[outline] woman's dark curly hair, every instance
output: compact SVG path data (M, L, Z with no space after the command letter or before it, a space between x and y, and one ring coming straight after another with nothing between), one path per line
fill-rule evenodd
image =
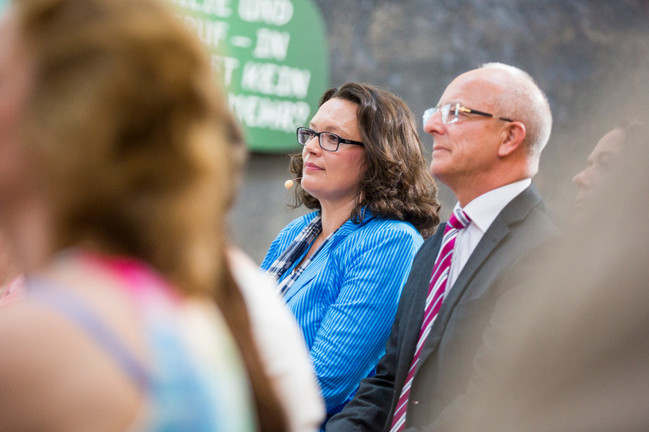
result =
M321 98L320 105L333 98L339 98L357 104L358 127L365 150L364 172L360 180L357 202L351 214L352 220L362 221L365 206L376 216L406 221L414 225L423 236L427 237L433 234L439 222L438 212L440 207L437 197L437 186L429 171L417 130L414 115L408 107L398 96L373 85L350 82L339 87L327 90ZM310 209L321 209L319 201L304 190L299 180L295 193L295 208L303 204ZM300 153L291 156L290 171L297 177L302 177L303 157Z

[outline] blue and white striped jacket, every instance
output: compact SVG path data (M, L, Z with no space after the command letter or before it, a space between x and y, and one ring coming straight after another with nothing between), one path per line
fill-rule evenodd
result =
M338 412L354 395L361 379L373 374L375 366L382 355L396 312L401 291L408 276L413 258L424 240L412 225L406 222L373 217L366 211L365 220L359 225L349 220L336 231L285 295L285 300L301 326L328 411L328 417ZM293 221L282 230L272 244L261 266L266 271L318 212L312 212ZM293 269L289 269L282 277L286 277Z

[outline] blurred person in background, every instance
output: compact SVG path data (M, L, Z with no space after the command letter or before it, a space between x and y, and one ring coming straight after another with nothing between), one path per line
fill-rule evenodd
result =
M475 431L496 432L587 431L591 432L608 431L633 432L649 430L649 412L646 404L649 393L649 265L649 225L645 222L649 209L645 198L649 192L649 130L645 124L624 127L624 136L611 168L589 197L598 205L585 207L582 220L560 243L546 250L543 261L534 262L539 278L514 278L515 289L502 298L495 308L483 337L483 345L472 370L471 386L461 406L434 427L436 431L464 432Z
M641 123L633 121L629 122L621 122L601 137L588 157L586 163L586 167L581 171L575 175L572 181L577 186L578 190L573 217L576 222L581 222L584 216L593 212L594 210L593 206L600 205L600 203L594 202L592 197L600 187L607 183L611 173L616 166L619 156L622 151L628 133L642 127Z
M4 234L0 231L0 306L14 298L21 288L22 282L22 277L14 259L11 245ZM3 135L9 128L9 124L14 121L14 115L12 115L7 104L0 106L0 141L3 141ZM0 17L9 3L8 0L0 0ZM0 84L1 89L2 83Z
M244 300L227 266L224 222L233 187L230 180L233 119L213 80L204 49L167 7L155 0L20 0L10 6L0 24L0 226L13 246L17 267L26 272L26 294L2 310L0 320L0 430L120 431L125 430L285 431L286 419L271 387L254 344Z
M0 231L0 306L10 302L14 299L18 297L23 290L24 282L24 278L18 269L13 255L12 247L4 236Z
M437 187L427 169L413 114L401 99L389 92L368 84L348 83L324 93L317 112L307 127L297 128L297 141L304 146L302 153L292 157L291 170L297 181L296 202L314 211L295 220L282 230L272 243L261 267L279 280L280 290L302 329L327 408L328 417L340 411L356 392L360 380L373 374L376 363L384 351L384 346L412 260L424 238L433 233L438 223Z
M243 295L250 318L252 334L260 354L264 369L268 376L286 415L288 430L294 432L311 432L318 430L325 417L325 409L313 368L301 331L293 315L277 291L276 280L260 271L259 266L243 251L231 243L228 248L228 263L234 277ZM247 156L247 149L240 129L236 127L231 130L232 160L229 177L238 185L230 193L228 209L232 207L236 199L236 195Z
M318 430L325 417L325 407L302 334L295 318L277 292L275 280L260 272L257 264L241 250L231 246L228 252L228 260L234 277L243 294L250 317L253 337L259 350L264 369L271 381L272 387L279 399L287 419L288 430L295 432L312 432Z

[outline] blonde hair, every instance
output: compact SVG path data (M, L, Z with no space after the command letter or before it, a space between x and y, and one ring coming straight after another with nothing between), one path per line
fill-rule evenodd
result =
M214 86L209 64L201 46L185 29L182 24L161 2L144 0L22 0L16 3L21 36L35 72L33 86L27 105L24 135L36 159L43 183L48 185L54 212L57 249L81 243L98 244L101 249L134 256L147 261L174 282L179 290L189 295L212 295L224 263L223 227L227 201L232 193L228 180L229 160L229 135L233 120L218 89Z
M215 86L208 57L197 37L185 29L181 21L160 0L21 0L15 3L20 36L34 74L22 128L24 140L33 156L42 184L48 185L53 211L56 250L76 245L90 245L103 251L134 256L147 262L168 278L183 295L213 298L218 304L239 348L251 382L261 431L284 431L285 415L274 395L254 343L245 303L226 262L225 215L234 197L233 178L242 161L242 137L220 89Z

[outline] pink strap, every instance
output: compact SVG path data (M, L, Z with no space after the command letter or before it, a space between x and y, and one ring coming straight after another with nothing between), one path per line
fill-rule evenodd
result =
M109 271L121 279L124 283L124 288L130 292L139 299L144 299L163 294L173 300L177 300L179 296L175 290L147 264L134 258L123 256L111 256L88 252L84 252L83 257L85 260Z

